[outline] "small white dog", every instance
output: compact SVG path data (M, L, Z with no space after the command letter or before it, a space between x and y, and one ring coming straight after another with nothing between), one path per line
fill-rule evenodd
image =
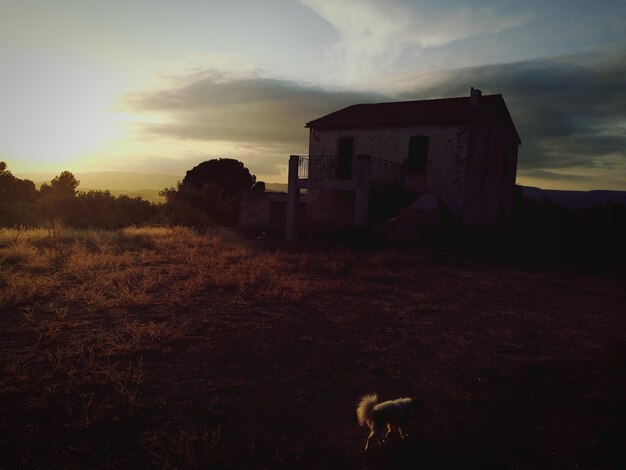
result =
M386 438L391 432L395 426L403 440L405 438L401 428L410 420L415 418L417 412L423 408L422 402L415 398L399 398L395 400L387 401L379 403L377 394L371 394L363 397L357 407L357 415L358 421L361 426L367 425L370 429L370 433L366 441L365 451L367 451L371 439L375 437L380 446L382 444L380 436L384 428L387 427Z

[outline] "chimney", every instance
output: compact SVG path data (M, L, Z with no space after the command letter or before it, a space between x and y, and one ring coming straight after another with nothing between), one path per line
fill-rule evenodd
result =
M482 91L480 89L476 89L473 87L471 87L470 98L470 104L471 106L475 106L479 104L481 100L482 95Z

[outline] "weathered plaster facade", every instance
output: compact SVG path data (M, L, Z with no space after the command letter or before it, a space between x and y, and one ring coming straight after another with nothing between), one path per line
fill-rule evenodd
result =
M469 129L467 125L433 126L421 126L338 129L311 129L309 140L309 155L333 156L337 154L337 142L340 137L353 138L355 155L368 155L403 165L407 162L410 136L423 135L429 137L426 172L422 173L404 174L404 187L409 191L417 193L430 193L439 195L445 204L449 207L460 217L465 189L465 168L467 153ZM338 198L339 207L342 213L333 218L334 207L330 214L327 209L311 207L311 224L317 221L324 222L323 217L350 221L350 217L345 217L346 212L345 203L341 204ZM315 189L309 189L310 198L314 197ZM317 212L322 212L322 218L317 219ZM332 207L328 202L323 206ZM327 194L324 198L332 197ZM346 199L341 196L336 197Z

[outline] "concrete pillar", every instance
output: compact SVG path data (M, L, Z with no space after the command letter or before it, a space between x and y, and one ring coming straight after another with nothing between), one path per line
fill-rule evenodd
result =
M356 160L355 182L356 188L355 202L354 225L362 227L367 226L368 222L369 198L369 194L371 174L371 156L367 155L357 155Z
M290 243L295 241L297 237L298 223L299 199L300 190L298 184L298 177L299 155L291 155L289 160L288 169L288 185L287 206L286 210L287 214L286 223L286 241Z

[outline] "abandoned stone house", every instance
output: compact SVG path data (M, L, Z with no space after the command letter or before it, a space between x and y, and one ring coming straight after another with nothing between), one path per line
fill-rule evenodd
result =
M516 173L518 147L521 142L505 103L501 95L482 95L481 91L472 88L469 96L443 99L353 105L306 123L309 133L309 156L292 155L289 160L288 193L250 192L244 195L240 209L240 225L286 225L286 239L292 242L297 236L299 229L340 228L353 225L374 227L386 237L397 240L410 240L435 233L446 224L493 228L506 226L510 223Z
M472 88L470 96L442 99L353 105L309 122L309 156L292 155L289 160L288 189L286 205L286 237L289 242L295 239L300 226L317 227L370 226L377 224L390 234L410 239L437 229L444 220L452 224L482 227L506 227L510 222L516 172L518 147L521 142L505 103L501 95L482 95L481 91ZM306 189L306 208L303 212L300 193Z

